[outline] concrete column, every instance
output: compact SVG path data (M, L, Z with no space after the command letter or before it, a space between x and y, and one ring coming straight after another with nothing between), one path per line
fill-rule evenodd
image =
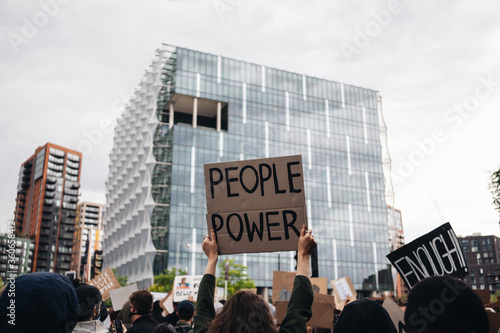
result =
M217 102L217 112L216 121L217 123L216 128L217 132L220 132L221 130L221 102Z
M170 103L169 106L169 128L172 128L174 124L174 103Z
M193 128L197 128L197 120L198 104L198 100L195 96L193 103L193 115L192 126Z

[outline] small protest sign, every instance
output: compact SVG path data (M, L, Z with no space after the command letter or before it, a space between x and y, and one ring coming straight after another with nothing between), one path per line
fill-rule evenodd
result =
M404 311L391 299L392 298L386 297L383 302L382 306L388 313L398 333L404 333L406 332L406 328L404 324Z
M484 289L474 289L474 291L479 298L480 298L483 305L485 305L491 302L490 297L490 290Z
M389 259L403 279L405 283L410 289L419 281L427 277L432 276L450 275L461 278L469 274L465 259L458 241L450 223L445 223L439 227L396 250L388 254L387 257Z
M88 282L88 284L94 286L100 290L103 300L107 300L110 296L109 291L113 290L121 287L114 274L110 268L107 268L98 275L93 279Z
M290 298L294 283L296 272L278 271L273 271L272 301L272 302L279 301L288 301ZM328 285L327 278L321 278L310 278L312 288L315 294L322 294L326 295L328 293L327 286Z
M500 332L500 313L493 313L489 311L487 311L488 321L489 319L489 324L490 330L489 328L489 333L498 333L499 330Z
M110 294L111 301L114 309L122 309L123 305L129 300L129 296L134 292L138 290L136 283L123 287L115 289L114 289L109 292Z
M323 328L333 328L333 322L335 306L334 296L331 295L315 294L314 299L312 306L312 310L313 314L311 318L308 322L308 326ZM285 316L289 301L275 301L276 315L276 319L278 323L281 323Z
M335 297L336 302L335 305L337 309L342 310L345 305L349 302L355 300L357 296L357 293L351 279L348 275L347 277L342 277L338 279L330 281L333 288L333 292Z
M172 292L170 292L160 301L160 305L166 314L170 314L174 312L174 310Z
M207 223L208 231L214 229L219 247L219 254L251 253L296 250L302 225L307 225L302 162L301 155L209 164L204 165L207 210Z
M185 275L183 276L175 276L174 283L172 291L174 296L173 297L173 302L179 302L184 300L188 300L191 296L193 300L196 300L198 292L199 286L203 277L204 276L198 275L189 276Z

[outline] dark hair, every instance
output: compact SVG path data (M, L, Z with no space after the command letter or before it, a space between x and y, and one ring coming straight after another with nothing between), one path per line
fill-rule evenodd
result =
M246 291L241 291L232 296L224 305L221 311L214 319L208 328L207 333L220 333L239 332L244 333L248 332L275 333L277 332L269 307L266 302L257 295Z
M153 303L153 298L150 292L146 290L138 290L130 295L129 300L131 305L132 305L138 310L137 314L142 315L150 313L152 311Z
M417 283L411 290L408 297L408 301L405 313L405 323L408 332L416 332L420 333L427 332L458 333L466 332L485 333L489 333L489 324L486 312L479 297L466 284L455 278L447 276L433 276L425 279Z
M164 322L166 323L162 323L155 327L152 333L176 333L176 329L170 323Z

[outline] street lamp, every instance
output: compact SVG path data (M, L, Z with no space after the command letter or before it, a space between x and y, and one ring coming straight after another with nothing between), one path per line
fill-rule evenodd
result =
M192 244L188 243L177 242L176 259L176 264L175 266L178 270L179 268L179 258L180 246L181 244L185 246L185 247L189 249L191 245Z

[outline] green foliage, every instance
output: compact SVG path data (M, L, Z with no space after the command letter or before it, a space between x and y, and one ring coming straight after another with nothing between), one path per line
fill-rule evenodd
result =
M163 273L158 275L154 275L154 283L149 289L150 291L157 292L163 292L167 293L171 291L173 287L174 280L177 275L187 275L187 272L181 269L178 269L174 267L169 268L171 269L165 269Z
M4 282L0 277L0 289L3 287L4 283Z
M491 302L495 302L500 300L500 290L498 290L492 295L490 295L490 298Z
M489 187L491 191L492 197L493 195L493 200L492 202L496 210L500 211L500 169L497 170L490 173L490 180Z
M123 287L127 286L128 277L127 275L123 276L122 276L118 273L117 269L112 269L112 271L114 274L121 287Z
M236 264L234 259L229 259L228 282L228 289L227 287L229 297L242 289L250 289L255 288L255 282L249 278L245 271L249 268L242 265ZM220 275L217 279L217 287L225 287L225 270L226 262L225 260L221 262L217 265L221 268Z

